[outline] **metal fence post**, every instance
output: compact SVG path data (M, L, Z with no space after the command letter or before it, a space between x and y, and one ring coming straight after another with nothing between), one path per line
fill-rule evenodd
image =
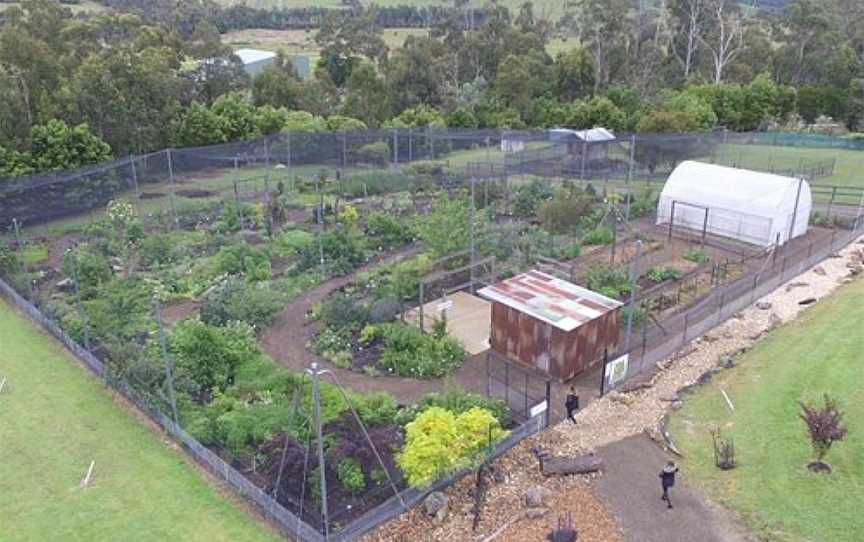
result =
M91 352L89 326L89 318L83 309L81 298L79 276L79 265L77 253L75 253L72 267L73 275L76 310L82 325L83 331L83 336L85 349L89 352ZM66 255L72 255L72 250L67 248Z
M525 372L524 396L525 417L528 418L529 414L529 395L528 391L529 387L529 373Z
M470 195L471 199L470 212L470 255L469 290L472 295L474 294L475 271L474 267L475 263L476 239L475 227L476 199L476 180L473 176L470 181Z
M630 292L629 309L627 319L625 350L629 351L631 343L632 327L635 310L635 299L636 283L638 271L638 265L641 254L642 244L642 240L636 240L636 252L635 257L631 265L630 274Z
M632 200L631 185L633 178L635 163L636 135L632 133L630 140L630 158L627 177L626 198L625 222L629 225L630 221L630 217Z
M313 412L317 438L318 466L320 487L321 503L325 540L329 540L329 523L328 502L326 482L326 468L322 427L320 398L319 377L321 373L318 369L318 363L312 363L310 367L307 371L312 377L312 386Z
M137 176L137 172L135 162L136 158L131 155L130 160L131 172L133 184L133 189L135 194L136 204L136 208L140 216L141 213L140 208L139 209L141 196Z
M169 200L172 217L172 230L178 224L174 193L176 189L176 183L173 165L172 150L170 147L167 151L167 164L169 172L169 177L171 185L171 190L169 193Z
M486 389L486 393L487 397L492 397L492 385L491 362L491 351L487 351L486 358L486 374L487 378Z
M686 312L684 318L684 324L682 340L682 345L687 343L687 333L689 321L689 312Z
M411 127L409 127L408 130L408 160L409 162L413 161L413 131Z
M27 287L27 301L34 302L31 280L28 270L24 253L24 244L23 244L20 232L20 224L17 218L13 218L13 224L16 241L17 249L20 265Z
M347 137L346 132L343 131L341 135L342 151L342 159L341 161L343 169L347 167Z
M170 360L166 343L166 334L165 334L160 305L155 295L153 296L153 305L155 317L157 321L160 349L162 356L165 369L166 379L169 390L169 399L174 422L179 428L179 421L176 403L176 396L174 386Z
M240 225L240 229L245 230L244 216L241 201L239 195L238 184L238 180L233 181L233 186L235 201L236 211L237 209ZM236 164L236 158L235 161Z
M399 161L398 156L398 129L393 129L393 160L394 164L398 166Z

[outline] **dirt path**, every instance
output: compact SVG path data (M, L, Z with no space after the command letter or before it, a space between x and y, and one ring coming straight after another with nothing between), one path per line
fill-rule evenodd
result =
M595 479L593 485L597 495L603 499L617 518L623 530L626 541L641 542L743 542L751 539L745 533L744 529L734 523L728 513L711 504L696 490L688 485L686 472L680 473L670 493L674 508L670 510L660 498L662 492L658 475L665 462L671 458L646 436L638 435L623 439L600 449L599 453L606 466L603 475Z
M381 391L391 393L401 404L409 404L427 393L440 390L458 382L461 387L485 393L486 372L484 360L479 356L468 358L461 368L448 379L430 381L388 376L370 376L366 374L339 368L315 354L307 346L314 337L316 330L315 322L308 320L306 316L312 306L322 301L332 292L350 283L359 272L367 272L377 267L391 265L410 257L418 251L415 247L409 247L381 259L370 262L350 275L334 278L309 291L286 306L271 326L260 336L259 341L268 354L283 365L295 371L303 371L313 362L317 362L334 373L342 384L356 392L365 393Z

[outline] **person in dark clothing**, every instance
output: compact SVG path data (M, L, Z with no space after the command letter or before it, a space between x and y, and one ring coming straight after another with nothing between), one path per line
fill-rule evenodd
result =
M576 393L575 387L571 386L565 400L565 406L567 411L567 415L571 422L575 424L576 422L574 417L574 413L579 410L579 397Z
M674 508L669 497L669 489L673 487L675 482L675 476L679 469L678 468L673 461L669 461L663 468L659 475L663 491L661 499L666 501L669 509Z

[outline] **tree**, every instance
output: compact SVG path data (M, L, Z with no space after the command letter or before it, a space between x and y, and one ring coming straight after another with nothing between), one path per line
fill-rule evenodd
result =
M187 75L191 85L193 98L207 105L212 104L215 99L224 94L241 90L249 86L249 78L239 58L235 55L231 54L219 57L213 57L200 61L196 68Z
M315 42L321 47L321 57L334 83L340 87L344 85L359 58L366 58L377 64L383 63L387 59L388 48L381 36L381 31L376 21L376 8L358 10L343 11L331 11L324 17L314 38Z
M568 5L571 10L563 21L578 37L581 43L592 52L597 73L595 88L604 86L610 83L614 76L614 67L622 67L625 63L620 53L626 51L629 45L630 37L627 31L627 22L630 14L629 3L625 0L577 0Z
M436 256L443 256L457 252L468 247L470 238L470 232L469 207L468 200L460 198L442 199L435 204L431 213L419 220L416 226L417 232L425 247Z
M558 53L555 59L553 74L555 94L561 101L570 101L590 95L594 90L596 83L596 67L589 51L581 47L576 47L567 52Z
M33 172L30 162L29 154L21 153L13 149L8 149L0 145L0 178L7 177L13 177L27 175Z
M673 0L670 7L675 24L674 32L671 42L671 49L681 66L682 76L686 80L690 77L697 60L698 47L706 25L706 0Z
M385 73L394 111L399 112L421 104L433 107L440 107L444 101L444 84L447 80L446 51L442 43L434 38L409 36L402 48L396 50L386 65Z
M384 128L390 128L404 129L411 128L443 128L447 126L444 117L436 110L426 105L422 105L405 110L397 116L391 119L385 123Z
M234 141L252 139L258 134L256 122L256 112L254 107L244 95L235 92L226 94L217 98L210 110L221 119L223 133L227 141Z
M363 62L353 70L346 85L346 95L343 107L344 112L363 121L368 126L377 127L390 116L390 106L386 83L383 78L379 77L374 66L370 63Z
M252 99L255 106L269 105L277 108L282 107L289 109L298 109L301 101L302 83L293 66L283 55L279 54L273 62L262 70L252 81Z
M548 64L548 55L533 50L523 55L508 55L502 62L498 69L498 74L495 86L496 93L501 97L505 105L518 111L522 119L526 117L531 108L533 100L548 93L550 89L551 70Z
M193 102L183 115L174 130L174 140L176 145L181 147L192 146L201 146L222 143L228 140L225 131L225 120L205 106L197 102Z
M814 455L814 459L807 467L817 472L831 472L831 467L822 461L834 442L844 440L849 430L843 420L844 416L836 401L825 394L823 406L808 405L802 402L799 403L801 410L800 417L806 424Z
M712 32L699 38L700 42L709 50L713 63L713 80L715 84L721 83L727 68L743 50L746 45L743 39L745 27L745 20L740 8L735 0L706 0L709 17L712 27Z
M44 171L74 169L87 165L109 160L111 156L110 146L92 133L90 129L85 123L71 128L64 122L53 118L45 124L34 126L31 136L32 167L38 171Z

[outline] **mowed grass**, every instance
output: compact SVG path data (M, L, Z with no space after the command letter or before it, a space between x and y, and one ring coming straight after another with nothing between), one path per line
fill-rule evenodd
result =
M103 385L71 360L68 354L0 299L0 381L7 380L0 396L0 540L7 542L22 540L117 540L154 541L175 540L208 542L277 540L276 536L206 482L173 444L146 427L110 396ZM91 461L96 461L91 488L78 487Z
M761 539L783 541L850 542L863 540L864 516L861 512L864 501L864 334L860 331L864 313L864 281L856 281L823 300L792 323L784 326L739 359L737 369L720 373L711 383L685 399L683 408L672 417L670 431L674 440L684 454L682 472L687 479L706 488L714 498L740 514ZM824 392L836 398L845 412L849 430L847 440L834 445L826 459L835 468L831 475L812 475L805 467L812 455L804 424L799 418L799 401L820 402ZM719 426L726 435L733 437L739 467L725 473L714 466L712 445L708 429ZM734 404L734 414L727 407L720 390L726 390Z

